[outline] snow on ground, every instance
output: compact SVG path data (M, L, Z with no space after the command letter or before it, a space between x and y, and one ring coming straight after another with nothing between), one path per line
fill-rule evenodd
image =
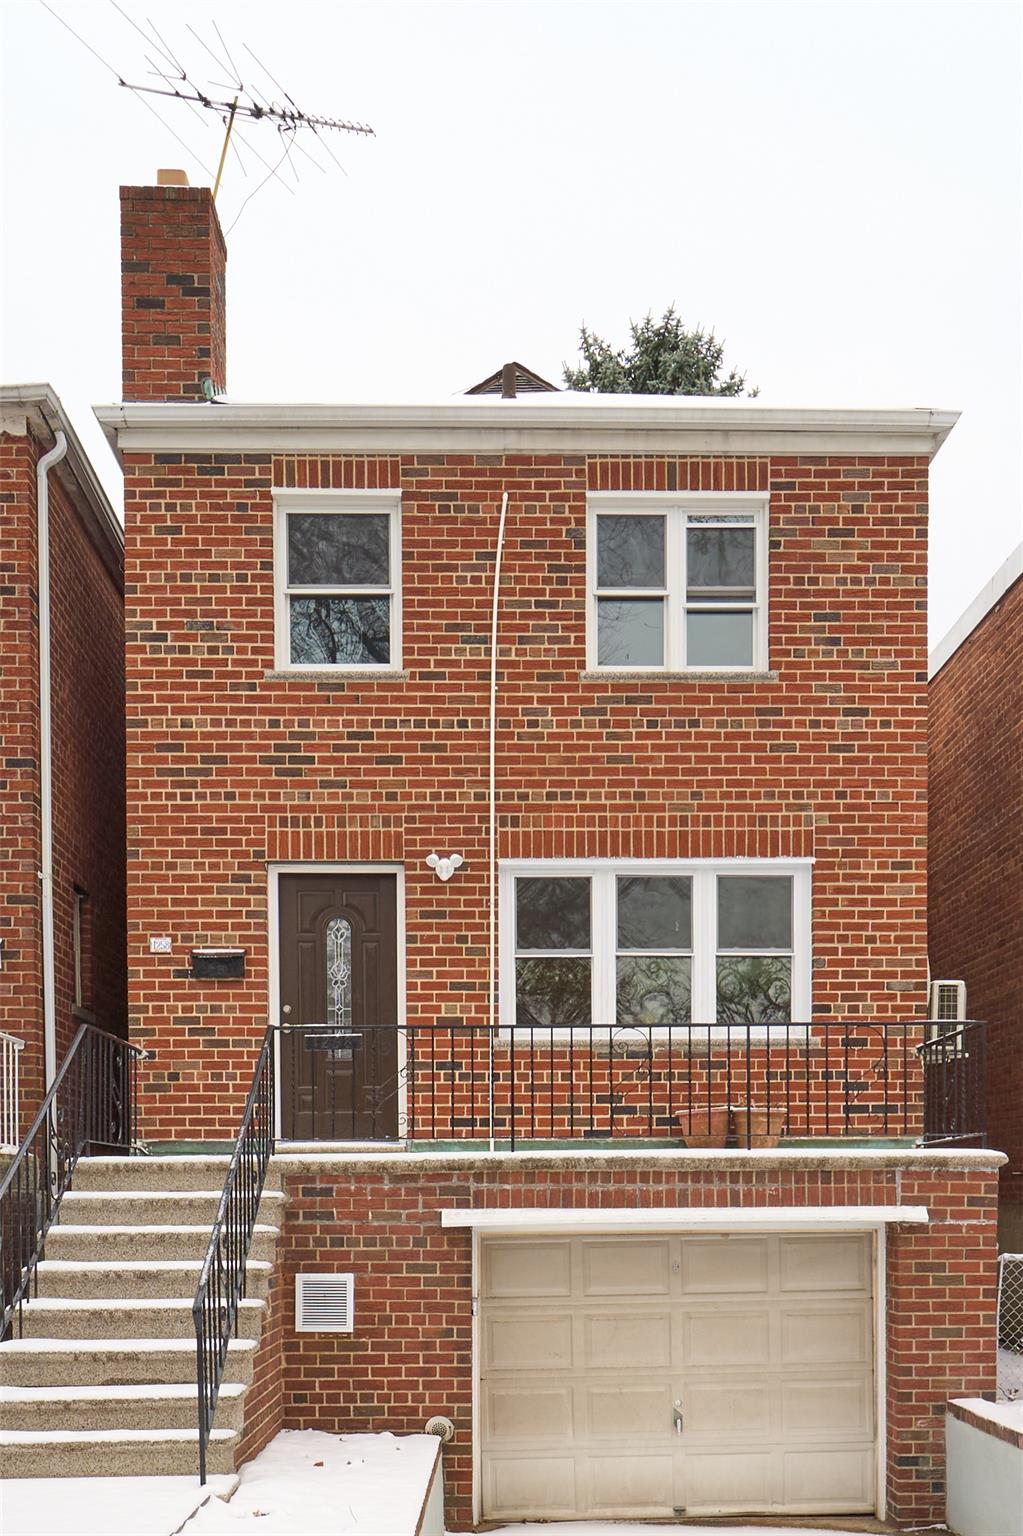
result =
M1006 1398L1023 1398L1023 1353L999 1347L997 1354L997 1371L998 1391Z
M741 1526L728 1526L668 1525L660 1523L635 1524L612 1522L588 1522L583 1521L508 1525L489 1530L488 1536L864 1536L863 1530L844 1532L833 1527L824 1530L801 1527L796 1528L777 1525Z
M414 1536L440 1443L436 1437L423 1435L397 1437L389 1433L336 1435L314 1430L284 1431L239 1472L239 1486L230 1501L210 1500L182 1529L183 1536L307 1536Z
M0 1482L0 1528L5 1536L171 1536L205 1499L228 1496L238 1480L233 1476L211 1476L203 1489L195 1477L98 1477L11 1479Z

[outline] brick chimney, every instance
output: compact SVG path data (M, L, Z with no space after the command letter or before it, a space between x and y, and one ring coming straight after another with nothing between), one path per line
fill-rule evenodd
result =
M216 394L226 389L226 246L209 187L190 188L183 172L160 170L156 187L121 187L122 385L124 401L196 401L205 399L204 380L209 379Z

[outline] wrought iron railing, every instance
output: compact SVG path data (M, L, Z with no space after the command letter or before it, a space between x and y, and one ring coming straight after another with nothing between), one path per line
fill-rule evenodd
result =
M246 1291L247 1260L267 1171L274 1148L275 1087L275 1057L272 1029L267 1030L260 1052L192 1305L196 1339L200 1483L206 1482L207 1452L231 1338L237 1334L238 1306Z
M15 1151L20 1143L20 1086L19 1075L20 1055L24 1048L25 1041L0 1030L0 1152Z
M43 1254L46 1237L79 1159L84 1154L131 1152L137 1148L137 1069L144 1050L92 1025L82 1024L28 1132L0 1184L0 1338L14 1325L21 1326L22 1308L37 1277L37 1265Z
M985 1144L986 1130L987 1071L985 1025L977 1021L954 1023L927 1023L928 1037L918 1048L923 1067L925 1112L923 1139L928 1142Z
M925 1021L828 1020L806 1025L791 1022L741 1025L579 1026L570 1029L523 1025L491 1032L486 1025L449 1022L362 1025L346 1031L319 1025L281 1027L282 1135L293 1140L492 1139L512 1149L523 1142L661 1137L701 1146L762 1147L787 1139L892 1137L919 1140L983 1139L982 1026L969 1025L969 1094L961 1081L963 1059L946 1046L925 1041Z

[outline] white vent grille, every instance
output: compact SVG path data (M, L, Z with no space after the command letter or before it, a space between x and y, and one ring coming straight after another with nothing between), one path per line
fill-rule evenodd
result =
M354 1325L354 1274L298 1273L295 1278L295 1327L297 1332L352 1332Z

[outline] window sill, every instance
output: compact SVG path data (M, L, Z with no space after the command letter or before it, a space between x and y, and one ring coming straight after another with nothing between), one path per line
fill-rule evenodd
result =
M608 669L585 670L579 674L581 681L588 682L626 681L632 683L640 682L717 681L771 682L779 680L778 671L754 669L696 669L677 671L654 669Z
M263 675L265 681L346 682L356 680L368 681L387 680L407 680L410 675L407 669L388 667L342 668L296 668L268 670Z

